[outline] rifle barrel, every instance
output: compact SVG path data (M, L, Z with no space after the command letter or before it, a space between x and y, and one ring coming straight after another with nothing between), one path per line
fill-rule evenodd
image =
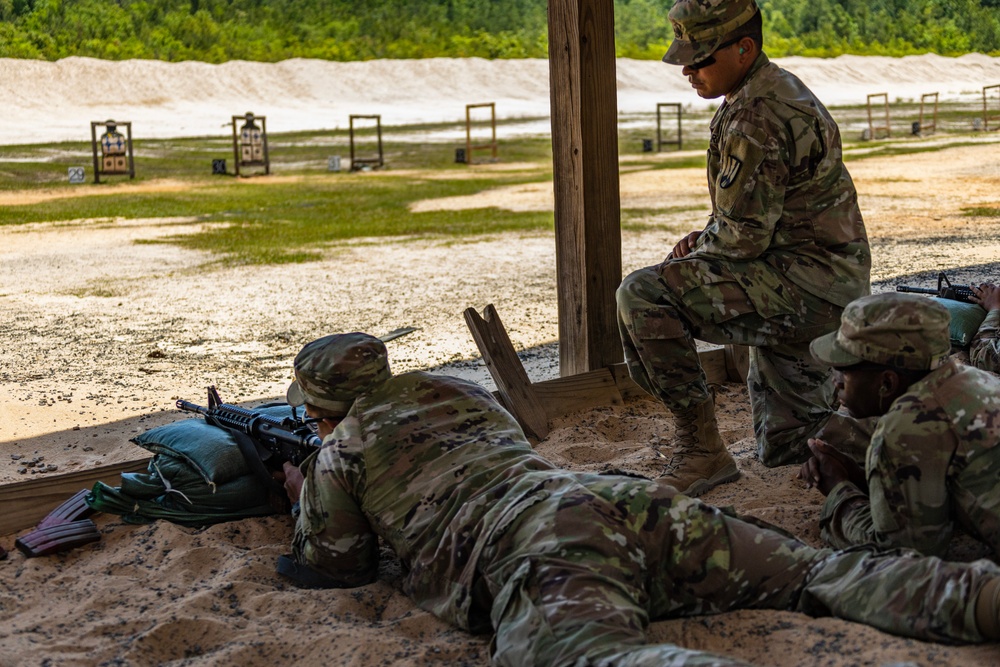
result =
M937 289L916 287L901 285L896 285L896 291L899 292L913 293L937 295L940 293Z
M175 405L179 410L190 412L194 412L205 415L209 413L208 409L202 406L183 400L177 400Z

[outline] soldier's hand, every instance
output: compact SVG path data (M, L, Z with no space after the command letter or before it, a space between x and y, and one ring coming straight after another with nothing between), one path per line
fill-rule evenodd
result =
M971 300L987 310L1000 309L1000 287L991 283L983 283L978 286L974 285L970 285L972 293Z
M702 232L700 231L694 231L682 238L675 246L668 258L681 258L687 256L694 248L696 243Z
M284 488L290 500L293 504L299 502L302 486L304 481L304 477L300 469L289 462L285 461L283 465Z
M865 490L864 472L856 462L821 439L808 439L808 446L814 456L801 467L799 476L806 481L807 487L816 487L823 495L828 495L831 490L841 482L848 481Z

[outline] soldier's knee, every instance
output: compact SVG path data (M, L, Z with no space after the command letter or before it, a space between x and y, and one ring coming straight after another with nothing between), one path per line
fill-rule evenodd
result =
M664 291L663 286L659 283L658 275L652 266L632 272L624 278L616 291L616 300L620 314L646 305L658 303Z

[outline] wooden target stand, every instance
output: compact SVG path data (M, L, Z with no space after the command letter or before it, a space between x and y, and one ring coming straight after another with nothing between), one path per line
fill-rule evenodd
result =
M466 104L466 134L465 157L464 161L468 166L476 163L473 156L473 151L489 150L493 162L497 161L498 150L496 134L496 116L495 103L491 103ZM474 144L472 138L472 113L473 109L489 109L490 115L489 123L491 131L490 140L484 143Z
M935 133L938 114L938 102L939 94L936 92L932 93L923 94L921 98L919 118L916 130L922 136ZM932 110L929 115L931 120L929 122L925 121L925 105L929 105L933 104Z
M350 171L356 171L368 168L373 169L383 168L384 164L383 142L382 138L381 115L349 115ZM355 121L367 120L374 121L377 143L377 151L374 155L367 157L360 157L356 154L355 127Z
M996 130L1000 128L1000 84L984 86L982 90L983 100L983 125L984 131L991 131L990 126L992 122L994 126L992 129ZM990 111L989 98L994 95L997 102L996 110Z
M94 183L100 183L100 176L119 175L128 175L131 180L135 178L131 121L117 122L113 120L106 121L91 121L91 130L94 176ZM97 132L98 125L106 128L105 133L98 139ZM118 131L117 127L124 127L126 131L124 135ZM97 155L100 147L100 157Z
M888 93L878 93L867 95L867 111L870 137L873 141L878 138L878 132L884 129L884 138L891 138L891 129L889 111ZM873 116L873 104L877 103L881 98L884 109L885 125L876 125Z
M241 116L235 115L231 116L233 150L236 176L241 176L241 169L256 167L263 167L265 176L270 174L270 167L266 121L266 116L256 116L250 111ZM242 120L242 126L237 127Z
M682 150L682 105L679 103L657 103L656 109L657 127L657 140L656 144L657 152L660 152L665 145L670 146L676 146L676 150ZM670 140L664 139L663 128L663 109L670 109L676 118L677 136L676 140Z

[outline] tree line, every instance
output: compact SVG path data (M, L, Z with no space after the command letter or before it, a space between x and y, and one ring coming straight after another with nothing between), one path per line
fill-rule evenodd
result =
M114 60L135 58L171 61L194 60L216 63L229 60L276 61L297 57L347 61L387 58L468 57L501 58L547 57L547 0L0 0L0 57L55 60L75 55ZM931 52L949 56L972 52L1000 55L1000 0L758 0L765 19L765 50L772 56L796 55L830 57L845 54L898 56ZM614 0L616 47L619 56L646 59L661 58L673 34L667 16L673 0Z

